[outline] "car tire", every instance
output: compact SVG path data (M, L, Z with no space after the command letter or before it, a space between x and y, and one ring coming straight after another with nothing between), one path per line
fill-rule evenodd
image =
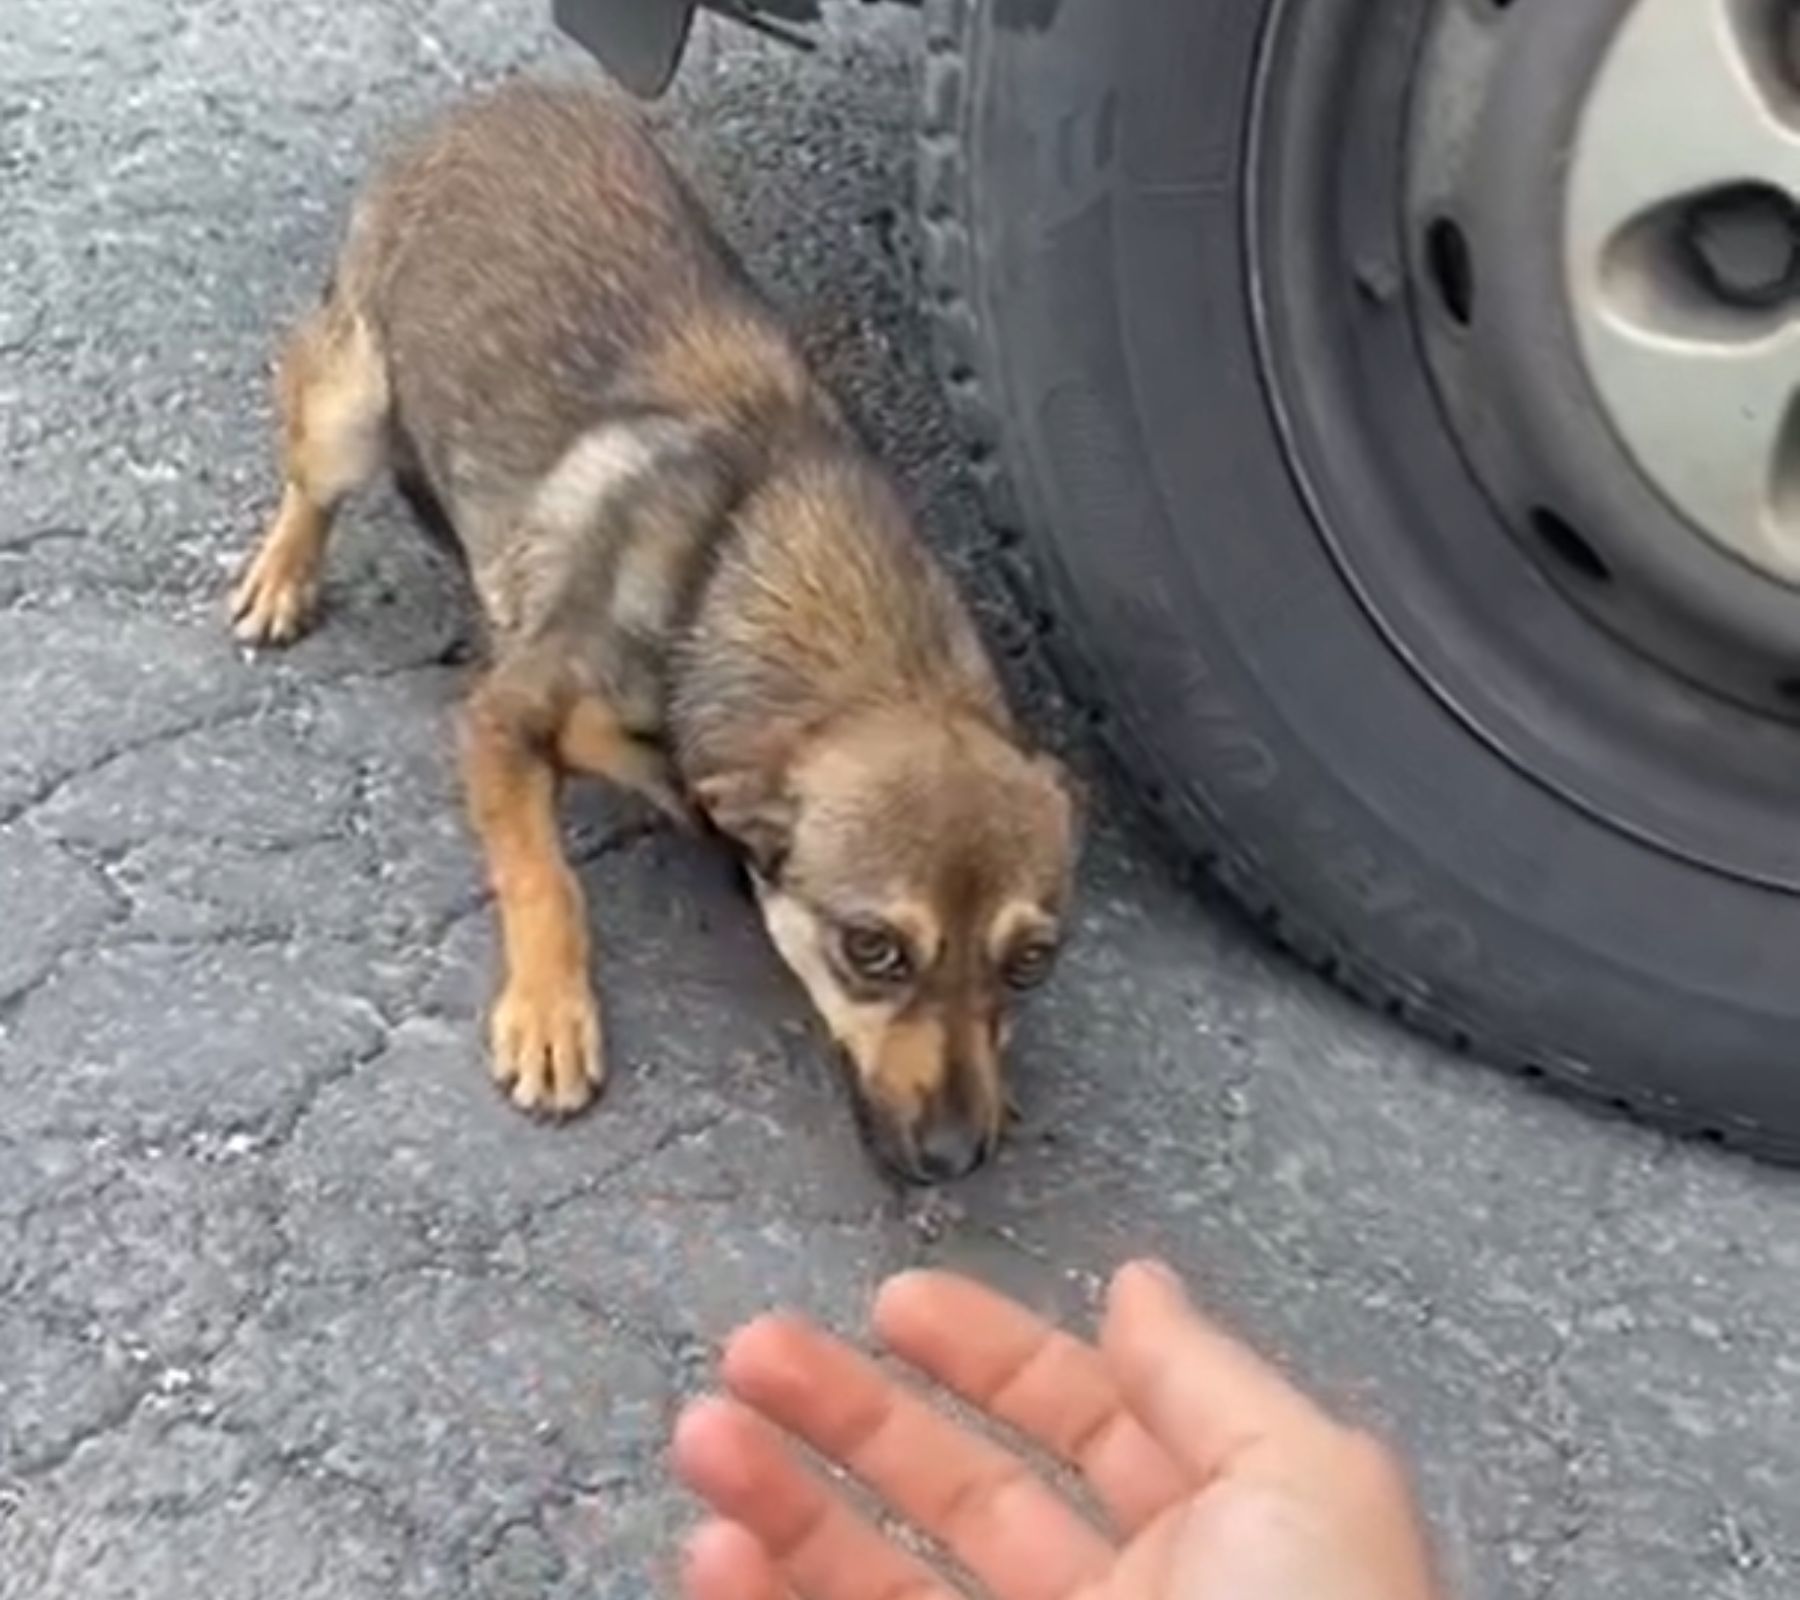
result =
M944 379L1014 578L1074 699L1179 854L1211 871L1273 934L1319 972L1452 1046L1675 1129L1775 1158L1800 1159L1800 895L1791 884L1715 867L1595 814L1453 712L1357 593L1321 526L1361 514L1355 503L1321 503L1300 477L1258 346L1259 305L1250 262L1260 197L1248 138L1273 0L928 0L919 195L922 248ZM1365 296L1397 292L1372 268ZM1357 0L1316 0L1317 9L1356 12Z

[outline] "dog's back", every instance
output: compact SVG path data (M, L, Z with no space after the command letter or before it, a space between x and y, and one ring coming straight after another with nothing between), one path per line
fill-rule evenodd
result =
M463 107L388 164L357 205L333 291L369 321L386 360L396 422L428 487L443 504L477 567L517 536L517 513L579 439L602 422L659 413L713 418L742 432L775 414L822 406L793 347L681 180L629 109L597 92L520 81Z

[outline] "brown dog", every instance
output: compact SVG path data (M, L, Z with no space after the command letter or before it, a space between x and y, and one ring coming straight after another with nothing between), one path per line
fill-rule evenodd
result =
M694 807L744 852L770 933L849 1060L863 1127L890 1166L916 1180L962 1175L994 1147L1007 1111L1000 1061L1008 996L1044 979L1058 944L1076 847L1077 810L1063 769L1022 745L969 616L916 536L890 482L857 443L687 191L628 111L587 91L513 85L460 110L386 169L359 200L325 301L292 336L279 371L285 487L280 508L233 600L240 638L273 645L296 637L312 613L330 525L341 502L388 465L432 520L454 532L485 614L491 659L461 718L465 783L499 906L507 975L490 1023L495 1075L521 1107L570 1114L586 1104L605 1070L582 895L559 841L557 791L565 774L605 776L679 815Z

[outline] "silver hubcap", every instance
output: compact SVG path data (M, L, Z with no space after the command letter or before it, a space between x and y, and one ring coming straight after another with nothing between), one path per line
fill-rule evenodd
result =
M1586 367L1615 428L1642 471L1685 518L1723 549L1783 583L1800 586L1800 87L1790 64L1785 24L1755 0L1639 0L1618 30L1578 124L1567 193L1567 267L1574 318Z

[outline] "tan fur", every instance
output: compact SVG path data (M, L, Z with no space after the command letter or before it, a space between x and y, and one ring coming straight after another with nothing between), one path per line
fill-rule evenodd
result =
M232 601L239 636L250 642L287 642L304 630L316 603L319 573L336 510L347 496L373 480L384 463L388 396L386 370L369 327L361 318L326 308L296 330L283 353L277 371L284 491L276 516Z
M562 717L556 735L556 759L566 772L606 779L649 800L669 818L685 827L692 821L665 753L627 730L614 710L599 697L590 696L574 700Z
M522 1107L568 1113L585 1103L605 1072L584 904L556 827L559 786L567 774L597 775L636 790L677 817L693 805L748 856L771 934L846 1056L876 1149L911 1177L963 1171L997 1139L1006 1104L998 1054L1015 945L1058 936L1076 845L1076 807L1059 766L1023 748L976 630L900 500L680 182L627 111L589 93L515 84L463 107L385 166L358 201L325 303L297 332L279 369L285 487L281 507L234 600L242 637L284 643L310 618L331 521L340 502L387 463L466 560L487 626L490 661L463 714L463 775L500 915L506 973L490 1026L496 1075ZM849 954L871 926L906 950L905 969L876 981Z
M1000 1135L1008 1103L999 1054L1006 1024L1003 973L1010 955L1030 940L1056 941L1068 891L1067 871L1074 854L1075 811L1066 791L1043 765L979 722L894 708L837 731L791 764L786 778L798 819L791 829L781 889L765 892L765 911L773 936L850 1060L867 1107L893 1129L927 1128L948 1119L992 1144ZM827 956L835 927L870 920L903 934L918 961L918 980L890 999L875 1003L849 995Z
M581 888L562 854L556 811L556 771L521 735L532 714L507 703L506 693L491 686L473 697L463 719L463 767L472 820L485 848L500 914L507 962L507 981L490 1020L494 1075L522 1109L569 1113L582 1109L605 1076L598 1011L588 980L589 946Z
M1055 917L1047 913L1043 904L1034 899L1018 899L1003 903L991 919L987 939L989 959L997 963L1003 962L1009 952L1033 937L1052 941L1059 931Z
M667 329L647 357L665 394L696 412L755 426L759 413L773 406L813 412L837 422L841 420L835 404L817 388L785 335L758 317L715 311L711 314L686 321Z

